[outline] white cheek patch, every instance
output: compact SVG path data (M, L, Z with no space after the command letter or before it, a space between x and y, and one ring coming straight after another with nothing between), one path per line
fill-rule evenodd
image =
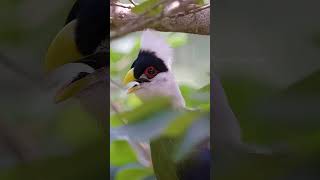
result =
M165 77L164 76L161 80L165 82L166 80L167 82L167 78Z
M140 85L140 83L135 81L131 81L133 82L129 82L127 86L127 90L128 89L135 87L139 87Z

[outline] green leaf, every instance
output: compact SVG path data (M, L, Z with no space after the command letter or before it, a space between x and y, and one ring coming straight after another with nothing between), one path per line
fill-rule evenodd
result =
M201 112L197 111L190 111L192 112L187 112L181 115L171 122L165 130L164 129L163 135L170 136L174 136L176 137L181 135L185 133L186 129L188 129L194 121L198 119L198 118L201 114Z
M174 34L170 36L167 40L167 41L171 46L171 47L175 48L180 47L184 45L188 42L188 38L187 34L183 33L174 33Z
M143 105L140 99L136 96L128 96L127 101L127 105L133 108L139 107L139 106Z
M196 0L196 4L200 5L204 5L205 3L205 1L203 0Z
M204 111L205 112L210 112L210 103L205 103L207 104L200 104L199 106L200 110Z
M179 145L175 151L174 156L175 162L178 162L189 157L193 153L198 150L200 142L204 142L208 137L210 133L210 112L204 112L206 113L201 113L201 116L197 117L195 118L197 118L183 135L179 141Z
M142 180L142 179L152 175L153 174L153 170L150 168L127 168L118 172L115 179L118 180Z
M176 164L175 164L172 156L174 149L174 148L177 143L174 139L170 138L161 138L155 140L151 142L150 146L153 165L154 171L158 180L179 180L177 173Z
M169 108L171 104L170 103L170 99L163 97L156 98L156 97L149 101L147 101L142 105L138 107L131 111L119 114L119 116L121 119L125 119L129 124L143 120L147 119L147 117L154 115L156 114L154 113L158 113L165 110Z
M136 14L142 14L146 12L147 11L151 11L146 15L151 16L155 16L162 12L163 8L163 5L160 5L154 8L153 7L160 1L158 0L147 0L139 4L132 8L132 12ZM154 9L151 9L152 8Z
M122 121L121 120L119 116L120 115L114 114L113 113L110 117L110 127L118 127L124 125L124 122Z
M200 92L210 92L210 83L206 85L199 89Z
M134 151L128 143L127 141L123 140L116 140L112 142L110 146L110 164L116 166L121 166L125 165L129 163L137 162L137 158Z

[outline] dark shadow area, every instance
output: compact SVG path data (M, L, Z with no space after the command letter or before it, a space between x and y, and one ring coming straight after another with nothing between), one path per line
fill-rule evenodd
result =
M45 59L48 48L54 38L63 27L69 13L75 1L71 0L46 1L40 0L12 1L5 0L0 2L0 101L0 180L41 179L50 179L54 180L61 179L105 179L108 174L108 134L101 123L97 121L97 117L88 110L88 106L81 104L77 98L71 98L59 103L55 103L55 97L61 85L74 79L79 72L93 71L90 67L83 64L70 64L60 68L54 73L45 73ZM105 92L99 99L108 105L109 90L105 82ZM106 53L102 58L106 59Z
M241 127L242 141L246 144L254 145L272 150L272 154L259 153L246 151L232 151L228 145L221 151L214 152L214 179L295 179L319 179L319 161L320 115L319 110L320 88L320 48L319 44L320 24L319 1L281 1L271 0L265 1L241 0L225 0L216 2L213 15L215 20L213 27L214 36L213 40L214 72L219 76L230 106ZM223 132L227 135L233 132Z

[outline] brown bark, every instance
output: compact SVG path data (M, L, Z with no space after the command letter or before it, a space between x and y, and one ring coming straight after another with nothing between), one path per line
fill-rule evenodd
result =
M209 26L210 28L210 5L208 6L202 6L205 8L200 8L194 9L190 11L183 11L176 14L157 18L155 23L149 23L144 26L137 26L137 28L132 28L131 32L136 31L142 30L147 28L151 28L159 31L172 32L180 32L196 34L205 35L209 35L210 33ZM111 30L117 30L125 27L128 23L136 21L141 17L135 14L131 11L130 5L123 5L117 4L119 5L110 5L111 15L110 13L111 21Z

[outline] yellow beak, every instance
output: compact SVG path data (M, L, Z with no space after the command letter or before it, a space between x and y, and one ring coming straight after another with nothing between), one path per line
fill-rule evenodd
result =
M47 52L45 59L45 72L48 73L52 71L65 64L73 62L82 58L83 58L83 56L79 51L76 45L75 40L75 29L77 21L75 20L74 20L69 23L59 32L50 45Z
M134 76L134 68L133 68L129 70L125 76L123 80L123 84L126 85L130 84L129 83L134 81L135 80L137 79ZM139 89L140 89L140 85L139 87L136 83L134 86L128 88L127 93L129 94L134 92Z
M123 84L126 85L131 82L135 80L136 80L134 76L134 68L133 68L129 70L125 76L123 80Z
M77 47L75 40L75 28L78 20L73 20L64 27L56 36L52 42L49 46L45 59L44 69L47 74L66 64L74 62L85 57L81 54ZM78 80L61 88L55 95L55 102L57 103L65 100L73 96L79 92L83 89L87 87L90 82L90 77L85 77Z

